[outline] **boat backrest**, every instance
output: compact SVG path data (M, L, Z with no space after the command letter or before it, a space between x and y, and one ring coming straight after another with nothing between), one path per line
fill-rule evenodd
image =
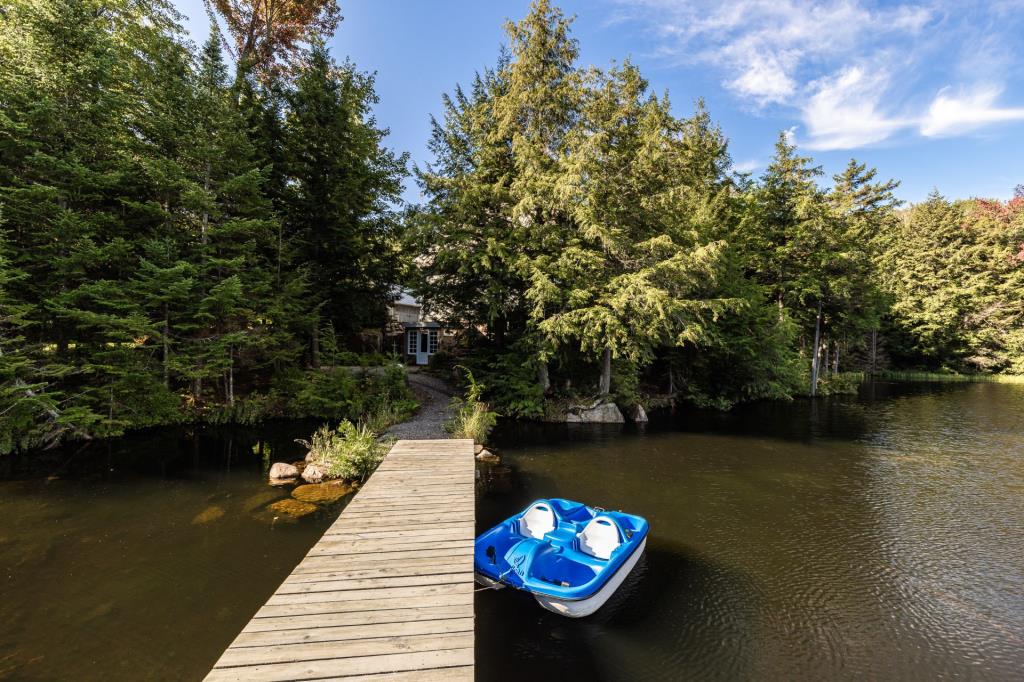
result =
M541 502L531 506L518 520L518 530L521 535L542 540L545 534L555 529L556 523L554 512L549 504Z
M607 560L621 543L619 532L615 523L606 516L597 516L590 521L578 535L580 551L594 557Z

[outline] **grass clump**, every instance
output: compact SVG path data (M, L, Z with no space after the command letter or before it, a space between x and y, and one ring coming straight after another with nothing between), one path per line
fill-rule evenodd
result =
M322 426L311 436L310 440L297 439L296 442L306 447L312 457L308 457L309 463L322 466L331 478L365 481L376 468L387 452L388 445L379 441L374 431L365 424L356 425L345 419L333 430L326 425Z
M445 424L446 431L455 438L473 439L477 443L485 443L487 437L497 420L497 413L490 410L488 405L480 399L483 393L483 385L477 382L471 372L463 367L467 378L468 386L465 398L453 398L451 404L452 416Z

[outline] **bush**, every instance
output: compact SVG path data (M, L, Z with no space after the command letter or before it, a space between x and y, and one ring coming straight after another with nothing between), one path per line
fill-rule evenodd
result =
M497 421L497 414L489 410L488 405L481 401L483 390L483 385L476 382L475 378L469 370L465 370L468 383L467 393L465 399L453 398L451 405L453 416L445 425L445 429L455 438L467 438L472 439L477 443L485 443L487 436Z
M386 453L387 445L378 441L375 433L365 424L356 425L344 419L334 431L324 424L312 436L310 440L297 439L296 442L306 447L311 455L310 462L324 467L329 477L365 481L376 468Z

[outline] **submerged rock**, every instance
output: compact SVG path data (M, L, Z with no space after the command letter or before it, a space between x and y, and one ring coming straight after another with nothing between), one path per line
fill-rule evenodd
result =
M192 525L199 525L211 522L224 516L225 510L221 507L216 505L212 505L195 516L192 521Z
M639 423L645 423L649 421L645 410L641 404L637 404L633 410L632 418L634 422Z
M613 403L606 403L588 407L579 406L571 409L564 420L568 423L624 423L625 419L617 406Z
M342 483L322 483L320 484L313 484L301 485L295 488L292 492L292 496L296 499L305 502L323 504L327 504L335 502L349 493L351 489L346 485Z
M327 473L324 467L318 464L308 464L303 470L301 475L302 479L308 483L321 483L326 477Z
M282 492L276 491L266 491L247 497L242 504L244 512L252 512L264 506L270 502L280 499Z
M495 465L500 463L500 458L496 455L488 450L482 449L476 456L477 461L483 462L483 463Z
M289 479L293 479L299 476L299 472L297 468L291 464L283 462L277 462L272 465L269 472L269 477L271 482L282 481Z
M317 510L317 506L313 504L290 498L286 498L278 501L268 506L268 509L278 513L287 515L295 518L299 518L311 514Z

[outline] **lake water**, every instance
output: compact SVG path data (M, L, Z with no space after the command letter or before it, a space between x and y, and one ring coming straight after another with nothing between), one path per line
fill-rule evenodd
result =
M266 506L290 493L267 485L261 446L287 460L301 458L303 451L292 439L308 435L315 425L300 422L273 425L259 430L224 428L191 431L163 429L86 447L76 446L21 459L0 459L0 680L197 680L203 677L230 642L336 517L338 505L292 523Z
M506 590L477 594L477 671L480 680L596 680L1009 679L1024 678L1024 385L959 384L934 386L877 385L856 398L755 405L729 413L681 413L674 425L653 425L644 430L514 427L497 434L509 472L492 477L477 510L480 532L539 497L564 497L645 516L652 523L646 556L611 603L589 619L572 621L544 611L527 595Z
M933 386L877 385L860 397L751 406L726 414L689 411L643 429L504 425L496 435L506 469L483 468L484 490L477 504L481 531L539 497L562 496L645 515L652 525L647 554L614 600L591 618L573 622L544 611L527 596L507 590L477 592L477 671L480 680L824 679L1019 679L1024 668L1024 385L958 384ZM267 462L298 458L302 449L291 440L309 434L315 423L284 423L253 429L157 430L83 448L76 446L28 458L0 458L0 679L198 680L335 517L338 506L289 524L265 507L288 493L265 485Z

